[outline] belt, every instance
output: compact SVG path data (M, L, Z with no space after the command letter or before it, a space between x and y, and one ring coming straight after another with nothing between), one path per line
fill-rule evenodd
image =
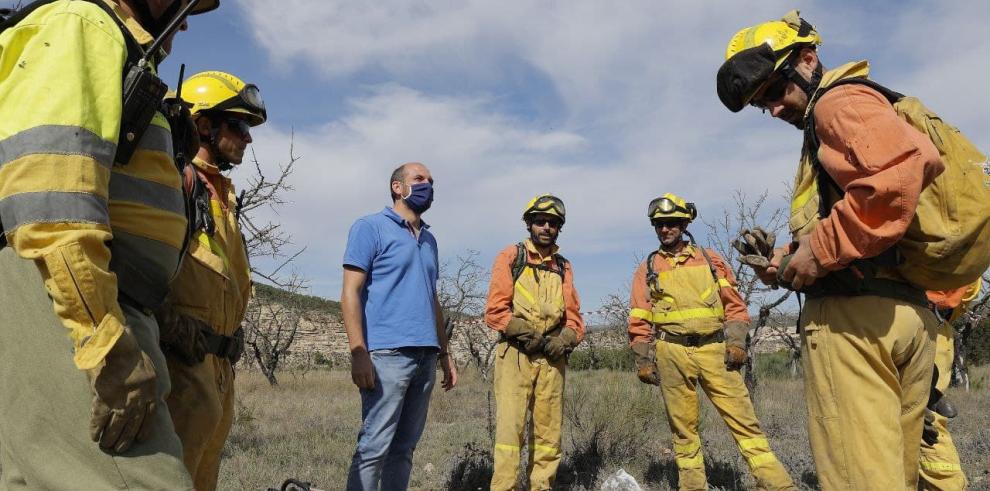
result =
M229 359L232 363L236 363L240 358L243 353L244 347L244 337L243 328L239 328L232 336L224 336L211 331L201 330L206 340L207 352L218 357Z
M679 345L689 347L698 347L714 343L722 342L726 339L723 331L719 330L709 334L674 334L659 330L657 337L660 340Z

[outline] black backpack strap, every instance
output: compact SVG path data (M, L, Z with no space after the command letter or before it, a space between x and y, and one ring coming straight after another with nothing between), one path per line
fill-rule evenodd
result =
M646 282L647 290L650 290L655 284L657 292L662 290L659 284L658 279L658 274L653 264L655 257L660 253L657 249L648 255L646 262L647 273L645 278Z
M516 246L517 250L516 257L513 263L511 270L513 281L513 285L518 280L526 266L526 250L523 243L519 242Z

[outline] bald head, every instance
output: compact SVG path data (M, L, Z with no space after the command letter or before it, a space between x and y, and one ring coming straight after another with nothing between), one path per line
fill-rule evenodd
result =
M390 180L390 191L393 202L398 200L409 193L409 186L421 182L433 182L433 179L427 167L421 163L415 162L408 162L396 168L391 175Z

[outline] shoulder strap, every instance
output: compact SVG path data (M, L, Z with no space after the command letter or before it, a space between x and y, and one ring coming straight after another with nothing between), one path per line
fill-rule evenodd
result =
M517 281L521 275L526 265L526 250L524 244L520 241L516 246L516 257L511 268L513 283Z
M647 273L645 278L646 282L646 286L648 291L655 286L657 291L662 290L658 282L658 274L654 265L654 259L660 253L657 249L648 255L646 262Z

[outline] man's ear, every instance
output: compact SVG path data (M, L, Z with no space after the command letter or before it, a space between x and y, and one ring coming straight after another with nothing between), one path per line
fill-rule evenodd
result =
M812 46L806 46L800 49L799 55L799 59L802 64L806 64L813 70L817 66L818 62L817 53L816 49Z
M212 128L212 123L209 117L200 117L195 120L198 133L204 140L208 138L211 132Z

